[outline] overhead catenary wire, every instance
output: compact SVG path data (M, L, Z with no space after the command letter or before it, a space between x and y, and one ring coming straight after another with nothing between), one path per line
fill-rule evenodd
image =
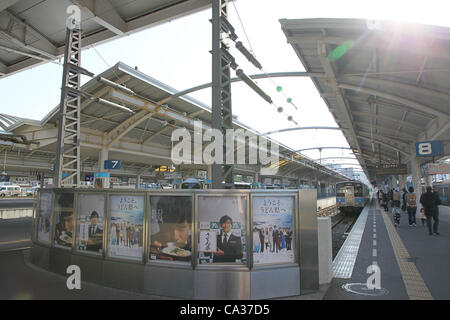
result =
M252 46L244 25L237 8L234 0L232 3L239 21L241 26L243 30L243 32L247 40L248 46L249 44L251 54L256 58L256 55ZM282 88L282 87L278 85L268 73L261 67L260 69L274 85L277 88ZM298 107L293 103L291 98L287 96L284 92L281 92L284 96L286 98L286 102L287 102L291 105L298 111Z

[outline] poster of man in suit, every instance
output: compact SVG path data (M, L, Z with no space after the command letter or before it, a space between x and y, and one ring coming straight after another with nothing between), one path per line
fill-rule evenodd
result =
M199 253L198 260L199 264L216 263L223 263L244 264L247 260L246 254L247 250L246 237L246 222L247 200L246 196L199 196L198 201L199 237Z
M78 194L78 201L79 214L78 219L78 226L77 230L78 234L77 239L77 249L81 251L85 251L101 253L103 249L104 223L104 209L105 195L100 195Z

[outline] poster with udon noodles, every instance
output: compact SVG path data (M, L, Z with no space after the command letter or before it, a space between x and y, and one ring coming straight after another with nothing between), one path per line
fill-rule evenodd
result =
M290 263L294 263L294 236L293 223L294 203L295 197L291 196L254 196L253 199L253 258L254 264L267 264Z
M76 246L77 250L90 252L101 253L103 252L104 222L104 210L105 196L101 194L84 194L80 193L78 196L78 216Z
M46 244L50 244L50 221L52 201L52 193L46 192L42 192L40 195L38 211L36 219L37 235L37 241Z
M247 259L246 227L247 197L238 195L236 196L199 196L197 205L198 211L199 231L198 235L199 247L198 264L219 263L232 263L241 264L246 263Z
M54 214L55 231L54 236L54 245L57 247L69 249L72 248L73 238L75 234L74 231L74 193L55 193Z
M110 198L110 207L111 213L110 217L109 238L109 257L124 258L139 260L142 260L143 250L143 231L144 209L144 196L116 195L112 195Z
M173 261L190 262L192 251L192 233L191 229L192 215L192 196L150 196L150 208L151 212L150 216L151 220L150 231L150 251L149 256L150 260L158 260Z

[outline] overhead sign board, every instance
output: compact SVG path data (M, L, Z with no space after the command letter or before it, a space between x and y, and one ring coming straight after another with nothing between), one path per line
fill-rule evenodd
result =
M407 168L406 164L384 164L382 165L378 165L376 169L376 175L403 175L407 174Z
M428 163L423 166L423 171L425 175L448 174L450 174L450 164L440 163Z
M104 163L104 169L120 169L121 167L121 160L105 160Z
M416 142L416 156L419 157L430 157L442 155L444 154L444 150L443 143L442 141L423 141L419 142Z

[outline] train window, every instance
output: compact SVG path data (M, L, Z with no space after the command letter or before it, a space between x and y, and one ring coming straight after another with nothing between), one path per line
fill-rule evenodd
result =
M182 185L182 189L201 189L201 185L198 183L183 183Z
M362 185L355 185L355 196L361 196L359 197L363 196L363 189Z
M345 196L345 185L343 184L339 184L341 185L336 185L336 196L341 197Z

